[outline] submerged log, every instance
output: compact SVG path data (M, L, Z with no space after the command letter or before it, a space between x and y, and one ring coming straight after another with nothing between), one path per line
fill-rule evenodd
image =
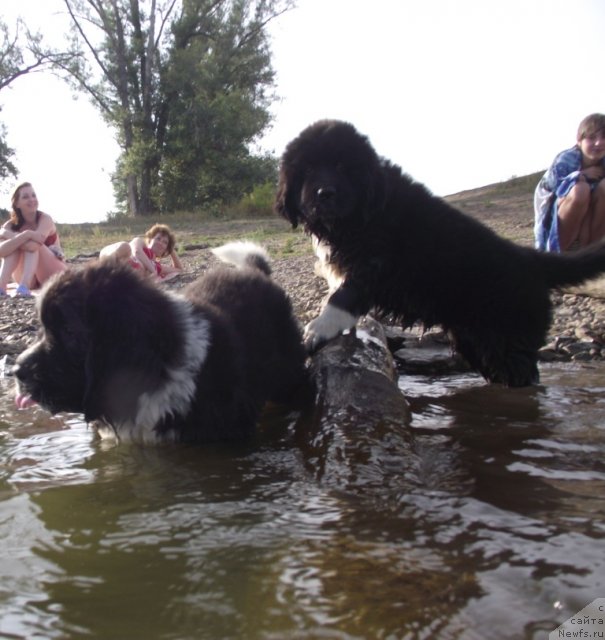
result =
M385 333L381 324L368 315L358 322L357 327L348 334L337 337L328 343L312 357L310 366L311 374L316 384L316 404L320 409L322 418L327 417L335 412L340 413L345 406L363 422L371 418L401 423L409 420L409 406L397 385L398 374L391 354L388 348Z
M320 480L342 488L355 486L382 487L391 483L389 478L400 476L408 466L411 449L411 439L409 427L411 413L408 403L397 385L397 373L382 326L374 319L367 317L359 322L356 329L329 342L312 357L310 367L311 374L316 386L316 393L314 405L302 418L297 428L299 443L307 464Z

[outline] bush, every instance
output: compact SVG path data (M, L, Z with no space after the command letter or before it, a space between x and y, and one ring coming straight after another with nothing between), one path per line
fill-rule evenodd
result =
M274 182L267 182L263 184L255 186L251 193L245 195L234 208L236 214L248 217L269 217L273 216L273 206L276 188Z

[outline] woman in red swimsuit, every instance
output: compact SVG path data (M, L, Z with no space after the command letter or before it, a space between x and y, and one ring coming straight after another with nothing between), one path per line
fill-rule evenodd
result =
M171 279L181 273L183 268L175 249L175 237L168 225L160 224L154 224L146 233L144 238L136 237L130 242L120 242L104 247L100 253L100 258L114 258L127 260L133 268L142 269L146 274L161 280ZM168 256L171 260L171 265L164 264L159 260Z
M41 285L51 276L66 269L55 224L51 216L38 210L38 199L31 183L25 182L17 187L12 197L12 211L9 220L0 229L0 297L5 296L7 286L13 278L18 284L16 296L31 296L30 289Z

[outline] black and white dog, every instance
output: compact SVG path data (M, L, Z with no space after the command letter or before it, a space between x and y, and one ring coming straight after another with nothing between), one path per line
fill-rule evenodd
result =
M25 407L34 402L54 413L63 411L80 413L99 430L100 436L140 442L200 442L246 438L253 433L260 410L267 401L287 402L306 384L305 355L302 336L286 293L271 280L269 261L264 249L251 243L231 243L213 251L223 261L238 265L237 269L222 267L213 269L186 288L183 295L172 294L145 280L132 267L105 260L81 269L66 271L47 285L39 299L39 315L42 326L40 339L18 357L14 371L18 383L18 404Z
M538 382L537 353L545 340L551 317L550 288L578 284L605 271L605 249L603 245L570 254L547 254L513 244L432 194L387 160L379 157L367 139L349 123L326 120L311 125L286 146L281 162L275 209L296 227L300 222L312 237L334 290L320 316L306 327L306 345L312 350L339 333L354 326L359 316L374 308L393 316L408 326L419 320L426 326L440 325L450 334L455 349L489 381L518 387Z

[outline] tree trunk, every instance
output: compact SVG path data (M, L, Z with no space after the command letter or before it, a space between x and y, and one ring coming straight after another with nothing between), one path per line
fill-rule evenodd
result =
M127 186L128 212L133 216L137 216L139 212L138 192L136 182L136 177L132 174L127 175Z

